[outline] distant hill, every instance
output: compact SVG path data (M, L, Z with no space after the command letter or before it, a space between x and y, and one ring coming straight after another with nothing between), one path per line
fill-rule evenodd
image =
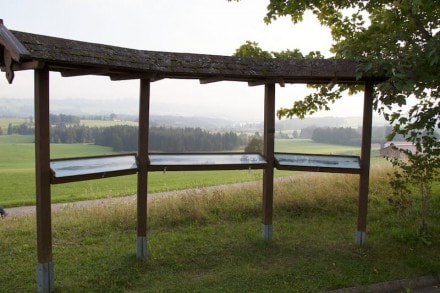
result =
M150 126L155 127L163 126L168 127L174 127L185 128L187 127L192 128L215 129L229 129L235 127L235 122L224 119L213 118L207 117L188 117L184 116L162 115L150 115Z
M96 114L109 116L112 113L116 113L119 118L126 120L137 120L138 105L135 103L127 103L122 100L113 100L110 102L97 101L80 99L76 100L59 100L55 99L51 101L51 113L56 114L60 114L73 115L82 117ZM205 129L224 129L226 130L244 128L251 128L257 130L263 130L263 122L239 122L222 118L218 118L198 116L156 115L150 115L150 122L151 126L181 127L199 127ZM321 127L350 127L357 128L362 125L362 117L312 117L301 120L296 118L290 119L276 120L276 126L277 130L299 130L303 128L312 126ZM29 99L0 98L0 118L27 118L34 115L34 108L33 101ZM380 117L374 117L373 125L379 126L386 125L384 119ZM87 105L86 109L83 104Z
M34 115L34 105L32 100L26 99L18 99L4 98L0 98L0 117L19 118L26 118Z
M304 128L313 126L318 127L348 127L357 128L362 127L362 117L310 117L301 120L297 118L289 119L277 120L276 125L278 130L302 129ZM374 116L373 121L373 126L383 126L388 124L383 118L378 116Z
M94 114L97 115L108 115L111 113L121 113L121 109L123 109L123 113L138 114L138 104L131 101L117 100L108 101L85 99L51 99L50 103L51 113L56 114L63 114L79 116L90 115ZM34 114L34 105L32 99L3 98L3 96L0 100L0 117L15 117L19 118L24 117L28 117Z

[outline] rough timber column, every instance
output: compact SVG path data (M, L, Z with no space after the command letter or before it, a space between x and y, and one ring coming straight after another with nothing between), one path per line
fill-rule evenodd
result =
M357 245L361 246L365 243L366 239L367 212L368 204L369 182L370 164L371 142L373 99L373 83L368 80L365 84L363 117L362 138L361 163L361 170L359 188L358 216L357 229L355 240Z
M37 254L38 258L37 271L37 292L52 292L54 289L54 272L52 258L52 240L51 217L51 197L50 174L50 139L49 110L49 71L45 69L35 70L34 78L35 128L35 163L36 185L36 200L37 234Z
M273 198L273 186L274 164L274 146L275 124L275 84L267 84L265 87L264 110L264 155L267 162L267 166L263 171L263 201L262 203L263 207L262 236L263 240L271 240L273 231L272 222Z
M149 123L150 93L150 81L145 79L141 79L140 84L139 120L138 147L138 167L137 190L137 233L136 252L137 258L146 259L148 254L147 249L147 192L148 174L147 170L148 164L148 145Z

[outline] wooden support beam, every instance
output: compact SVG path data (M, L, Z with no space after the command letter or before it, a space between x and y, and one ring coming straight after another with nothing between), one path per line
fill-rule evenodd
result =
M252 81L248 82L248 86L256 86L273 84L278 83L281 87L285 87L285 83L286 83L284 79L280 78L277 78L273 79L268 79Z
M38 258L37 273L37 292L52 292L54 289L54 274L52 258L51 199L50 172L50 135L49 112L49 72L46 68L39 70L35 70L35 97L35 163L36 185L36 206L37 228L37 254Z
M155 73L144 73L136 74L124 73L126 74L120 73L122 74L115 73L111 73L109 78L113 81L119 81L137 79L143 79L148 80L152 82L164 79L165 78Z
M361 163L361 168L359 188L358 211L357 230L355 240L357 245L361 246L365 243L366 239L367 213L368 204L369 184L370 163L371 149L372 116L374 92L374 83L368 80L365 84L363 117L362 136Z
M19 71L35 69L42 69L46 66L45 62L37 61L28 61L30 62L17 63L13 62L12 65L12 70L15 71ZM2 71L6 71L6 68L1 68Z
M263 209L262 230L262 238L265 240L272 240L272 228L273 192L274 160L274 148L275 126L275 84L265 84L264 111L264 152L263 154L267 162L267 166L263 171L263 196L262 205Z
M15 75L14 71L18 71L34 69L42 69L46 66L44 62L36 61L31 61L19 63L15 62L12 58L9 53L9 51L5 51L3 55L4 59L5 60L0 60L4 65L1 68L2 71L6 72L6 76L9 83L12 83L13 80ZM1 57L1 53L0 51L0 55Z
M223 76L213 76L215 77L204 78L199 80L200 82L200 84L205 84L217 82L223 81L225 80Z
M109 70L108 68L79 68L77 69L71 69L61 70L60 72L63 77L71 77L89 75L104 75L108 74Z
M139 120L138 149L138 167L137 190L137 237L136 252L137 258L145 259L148 255L147 250L147 203L148 163L148 147L149 125L150 97L150 81L146 79L141 79L140 84Z

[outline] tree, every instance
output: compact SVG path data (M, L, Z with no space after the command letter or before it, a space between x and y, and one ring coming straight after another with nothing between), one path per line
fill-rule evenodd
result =
M273 57L271 53L267 51L262 50L258 45L258 43L249 41L245 41L247 42L239 47L236 51L234 55L237 56L251 57L266 58L271 58Z
M316 126L310 126L303 128L300 133L299 138L304 139L311 139L313 135L314 131L316 128Z
M258 153L262 154L263 152L263 139L259 136L253 136L246 147L245 148L245 152L250 153Z
M12 123L9 123L8 126L7 133L8 135L12 135L13 133L13 128Z
M315 142L320 143L324 143L340 145L349 145L360 146L360 134L354 129L350 127L344 128L345 127L333 128L328 127L326 128L316 128L313 130L312 139Z
M115 113L111 113L109 117L110 120L112 121L116 121L117 119L117 115Z
M282 16L290 16L294 23L301 22L306 11L312 12L323 25L329 27L334 41L331 50L335 58L350 58L364 61L358 69L358 77L366 77L379 72L390 78L376 86L375 109L382 113L394 127L394 133L402 133L416 143L422 142L421 132L426 130L429 135L435 127L439 127L440 101L439 97L440 63L440 6L436 0L381 0L377 1L339 0L270 0L264 20L268 24ZM335 87L333 89L323 86L314 94L307 96L304 100L295 102L291 108L280 109L277 114L281 117L304 116L312 111L328 109L331 103L342 97L344 91L356 92L357 88ZM286 57L285 50L277 55L263 50L254 42L248 41L236 51L236 55ZM411 96L417 101L407 113L403 108ZM302 54L295 50L296 54L287 54L287 57L300 58Z
M256 42L246 41L246 43L242 45L235 51L234 56L245 57L271 58L281 58L288 59L286 58L295 59L322 59L324 56L318 51L314 51L310 52L306 55L303 55L301 51L298 49L291 50L289 49L280 52L276 52L272 51L273 52L266 51L260 48Z
M347 58L361 60L357 76L366 78L379 73L390 78L375 86L374 108L388 120L393 129L389 139L396 135L402 135L416 146L417 152L411 155L408 161L393 162L398 168L394 184L396 188L406 188L403 183L416 182L415 173L410 171L416 169L433 174L425 184L430 185L437 176L440 165L440 143L435 137L435 129L440 126L440 8L438 0L381 0L375 1L359 0L270 0L264 22L269 23L282 16L290 16L294 23L302 22L305 11L311 11L323 25L329 27L334 41L331 50L335 58ZM330 104L339 99L347 92L352 94L360 89L356 87L338 86L333 87L319 86L317 91L294 103L291 108L283 108L278 111L278 117L301 117L319 110L330 108ZM412 105L407 104L411 98L415 101ZM420 190L430 190L424 187Z

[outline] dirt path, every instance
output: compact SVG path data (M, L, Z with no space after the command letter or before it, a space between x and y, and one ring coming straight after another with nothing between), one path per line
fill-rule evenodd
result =
M260 181L254 181L250 182L245 182L213 186L191 189L172 191L148 194L148 200L152 200L161 197L185 195L191 193L200 193L200 191L211 191L228 188L240 188L254 186L256 186L263 183ZM66 207L74 207L78 208L91 206L95 205L95 206L114 203L129 202L136 202L136 195L131 195L131 196L108 198L104 198L93 200L89 200L64 203L52 203L52 211L55 212L59 211ZM22 207L5 208L8 217L15 217L32 214L35 214L36 210L36 206L20 206ZM274 181L277 182L290 181L293 177L297 177L300 175L290 175L292 176L287 176L275 178Z

